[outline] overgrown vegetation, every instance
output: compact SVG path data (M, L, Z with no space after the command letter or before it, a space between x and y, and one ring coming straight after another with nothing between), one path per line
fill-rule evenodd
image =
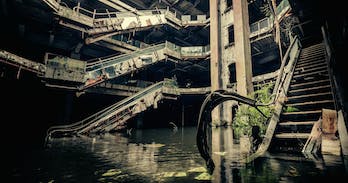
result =
M283 112L296 112L301 111L299 109L291 106L287 106L283 108Z
M239 138L244 135L250 136L251 132L252 126L259 126L261 135L265 134L267 122L267 118L262 115L259 111L253 107L246 105L240 105L236 112L233 123L232 125L234 130L234 134L236 138ZM269 83L271 84L266 84L261 88L253 93L249 97L253 98L259 102L259 103L263 103L265 104L271 102L272 98L271 95L272 93L273 83ZM271 116L273 110L273 106L260 106L262 107L258 107L262 113L266 115L267 116Z

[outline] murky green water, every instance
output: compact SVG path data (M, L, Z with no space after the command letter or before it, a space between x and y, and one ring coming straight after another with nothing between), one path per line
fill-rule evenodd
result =
M11 168L11 182L210 182L195 179L204 174L204 163L199 154L195 144L196 129L191 127L174 131L166 129L133 130L130 135L122 134L108 134L92 138L82 137L54 139L46 149L29 150L15 160ZM231 134L228 129L222 129L219 152L214 152L217 167L215 176L213 181L228 182L309 182L336 179L340 177L348 178L347 169L342 158L335 156L314 157L294 156L283 154L268 154L247 165L238 163L238 153L234 153L236 145L226 143ZM346 182L344 178L341 182Z

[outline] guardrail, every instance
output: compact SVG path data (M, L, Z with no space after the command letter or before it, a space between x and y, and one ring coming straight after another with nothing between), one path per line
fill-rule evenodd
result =
M267 151L271 141L283 107L283 98L285 98L289 88L291 80L295 67L301 48L301 44L297 36L295 36L286 52L282 61L281 67L279 73L273 92L275 96L274 101L275 101L275 105L273 114L268 123L267 130L262 142L256 152L250 156L243 160L245 163L249 163L258 157L262 155Z
M275 95L276 95L275 100L277 100L278 96L278 95L281 91L279 90L283 87L285 79L289 71L293 68L295 63L294 62L296 58L296 55L298 51L301 47L298 36L296 36L291 40L293 40L287 50L281 62L281 65L279 70L279 74L277 79L275 83L274 89L272 94Z
M273 16L269 16L254 23L250 24L250 37L255 37L266 33L272 30L274 26L274 18ZM291 8L290 4L288 0L282 0L277 7L276 12L277 19L280 21L284 16L287 12L291 10Z
M98 128L101 130L103 129L100 127L107 127L115 124L120 122L124 120L123 118L114 118L118 114L123 114L125 110L134 109L136 108L132 108L140 102L143 99L153 94L154 100L153 102L157 102L160 98L156 96L161 94L162 87L173 81L163 81L158 83L157 83L148 87L132 96L131 96L112 105L78 122L67 125L62 125L50 127L47 131L47 135L46 139L48 140L50 137L56 133L60 133L60 135L76 135L83 134L87 133L94 128ZM112 118L115 121L108 120ZM152 102L150 105L154 105ZM116 122L115 119L119 119Z

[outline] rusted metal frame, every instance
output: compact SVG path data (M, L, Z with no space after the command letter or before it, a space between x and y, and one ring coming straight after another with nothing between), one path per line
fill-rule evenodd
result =
M91 128L99 125L100 123L100 119L101 121L103 117L104 118L108 119L107 116L111 115L109 114L104 114L102 113L104 113L110 110L123 111L131 105L131 106L135 105L135 102L140 100L145 96L147 96L147 92L151 91L151 92L151 93L157 91L156 89L154 90L152 89L159 87L160 86L162 87L164 83L165 82L159 82L161 83L157 83L146 88L142 91L137 93L134 95L125 99L124 100L117 103L111 107L106 110L103 110L103 112L99 113L104 115L98 120L97 121L93 121L93 120L87 123L82 129L77 132L80 134L82 134L89 130ZM141 94L145 93L145 95L141 97L137 100L127 104L126 106L120 107L119 109L115 109L119 106L122 106L122 104L126 104L129 101L136 97L141 95ZM127 106L128 104L128 107Z
M96 87L92 88L87 88L85 91L89 93L93 93L104 94L118 96L123 96L128 97L133 95L137 92L135 91L125 91L117 89L103 88L99 87Z
M53 10L58 11L60 5L60 1L62 0L43 0L47 5L53 9Z
M7 60L0 59L0 62L5 63L5 64L13 66L19 68L19 70L23 69L31 72L39 74L43 74L43 72L41 72L37 70L36 70L24 65L16 64L11 62L5 61Z
M109 122L105 124L99 128L92 131L97 131L101 130L107 132L108 132L114 129L118 126L119 126L123 123L126 123L128 119L129 119L136 115L132 115L132 112L131 107L129 107L125 110L120 112L121 113L120 115L114 114L117 115L117 119L116 117L113 121L107 121Z
M134 105L128 106L122 110L117 110L111 114L111 116L112 117L108 117L110 114L104 117L105 119L92 124L86 129L88 130L84 130L78 133L84 133L82 134L89 133L94 133L102 131L103 133L103 129L107 128L109 125L112 128L116 127L118 124L119 123L123 121L128 120L131 116L132 118L132 112L131 108L136 104L132 104ZM109 119L113 117L115 116L115 119L111 120ZM129 115L129 118L125 119L126 116ZM119 122L117 122L118 120Z
M119 52L127 54L131 53L131 52L135 50L130 50L126 48L122 48L122 46L120 45L114 45L108 42L103 41L101 42L94 42L94 44L99 46L103 47Z
M100 77L95 80L87 80L84 84L77 87L80 91L96 85L101 83L107 80L105 73L104 75L100 75L102 76ZM87 82L90 81L89 83Z
M129 110L130 112L129 106L126 110L122 111L115 111L113 115L112 113L112 116L101 121L98 125L98 127L94 126L90 126L94 128L92 129L91 129L87 132L83 132L86 133L93 133L104 132L105 128L113 124L116 124L116 127L118 122L123 120L126 115L127 117ZM125 111L127 112L124 112Z
M86 82L83 86L78 86L79 90L83 90L101 83L111 78L107 78L105 72L105 68L106 68L108 67L104 67L101 69L104 74L103 75L99 75L101 76L95 80L90 80ZM154 53L156 58L155 62L161 61L160 60L157 52L156 50L152 52ZM129 70L119 75L118 76L133 72L133 70ZM144 67L147 66L146 64Z
M85 44L90 44L98 41L103 40L109 37L120 34L131 33L133 32L133 29L129 29L125 30L117 30L114 32L113 32L106 34L90 37L86 38L85 42L87 43ZM150 26L139 28L137 28L137 31L141 31L161 26L162 25L153 25L155 26Z
M89 44L92 43L97 44L101 46L107 47L107 48L115 50L111 47L107 45L103 45L102 43L95 43L98 41L103 41L108 44L112 44L113 47L115 44L115 43L112 39L112 41L108 38L106 38L110 36L103 36L105 37L90 38L86 38L85 42ZM81 28L80 26L73 25L75 24L68 23L60 19L59 24L64 26L81 32L87 34L87 30L85 28ZM117 44L115 45L120 47L123 45L119 44ZM128 49L130 48L125 47L129 45L127 45L123 46ZM97 40L92 40L95 39Z
M49 138L50 138L50 136L56 132L64 131L69 132L73 132L77 131L86 126L90 125L91 122L104 113L110 110L111 110L119 105L119 103L116 103L112 105L103 109L104 110L99 111L96 113L78 122L67 125L62 125L50 127L47 131L47 135L46 139Z

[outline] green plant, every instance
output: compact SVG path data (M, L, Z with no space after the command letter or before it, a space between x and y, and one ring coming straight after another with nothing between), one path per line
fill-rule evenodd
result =
M234 130L235 137L238 138L243 135L247 135L250 136L251 134L251 130L252 126L259 126L260 128L261 134L264 134L266 130L266 124L267 120L258 110L253 107L246 105L240 105L236 112L232 126ZM259 89L252 93L249 97L253 98L260 103L269 103L272 99L271 94L271 90L273 87L273 83L268 83L270 84L266 84ZM267 116L271 116L273 109L271 106L262 106L257 108L261 111Z
M283 112L296 112L300 111L298 108L290 106L287 106L283 108Z

